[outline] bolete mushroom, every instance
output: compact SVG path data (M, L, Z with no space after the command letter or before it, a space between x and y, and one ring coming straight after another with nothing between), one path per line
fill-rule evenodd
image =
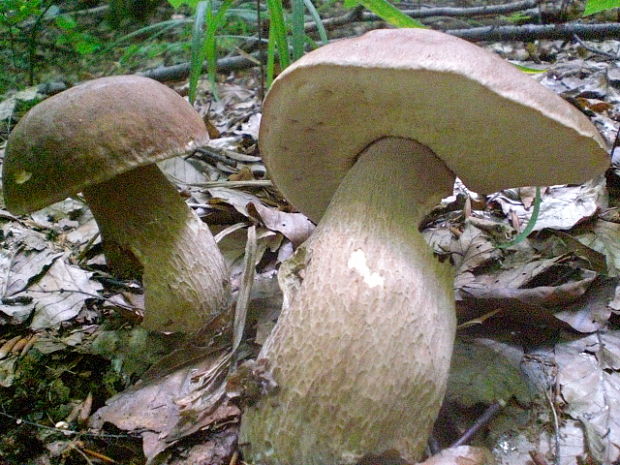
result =
M284 310L258 358L266 358L279 389L244 412L239 439L247 461L257 464L321 465L352 464L366 456L397 455L410 462L420 458L444 395L455 330L452 269L436 260L417 228L428 208L451 193L456 173L473 191L489 192L512 186L579 183L604 171L608 164L604 141L587 118L564 100L497 56L463 40L430 29L377 30L358 38L338 41L311 52L280 74L265 99L259 143L270 176L289 201L320 224L305 246L309 257L303 282L290 306Z
M183 154L207 141L208 136L204 122L191 105L171 89L153 80L137 76L115 76L88 81L45 100L30 110L19 122L10 135L6 150L2 176L5 201L8 209L18 215L33 211L82 191L101 231L107 259L111 266L120 272L141 272L145 288L145 315L143 325L149 329L193 332L215 314L222 310L228 299L226 265L209 229L192 211L154 162Z

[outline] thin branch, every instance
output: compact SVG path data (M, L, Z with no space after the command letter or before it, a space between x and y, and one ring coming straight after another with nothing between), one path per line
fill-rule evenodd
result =
M609 59L616 60L620 59L620 54L615 54L603 51L589 45L584 42L576 33L573 37L576 42L582 47L586 50Z
M620 23L599 24L567 23L565 24L537 25L509 26L492 26L467 29L448 30L443 32L471 41L504 41L508 40L521 41L528 41L540 39L563 40L572 40L575 34L579 35L582 39L593 40L600 40L613 38L617 38L620 33Z
M463 8L455 7L447 7L427 8L411 10L402 10L402 12L413 18L424 18L436 16L461 17L483 16L505 14L529 9L537 7L541 0L523 0L515 2L497 5L490 5L475 7L467 7ZM364 13L364 19L379 20L377 16Z
M190 63L181 64L167 67L161 67L137 74L160 81L171 81L184 79L189 75ZM260 63L258 54L251 55L254 60L248 58L244 56L239 56L224 58L217 61L217 72L222 73L227 73L233 71L248 69L258 65ZM206 70L206 62L202 70Z
M364 7L360 5L361 6L356 7L343 15L328 18L322 21L323 26L327 29L331 29L347 24L355 22L362 21L364 12ZM313 32L318 30L318 25L313 21L305 23L304 28L306 33Z
M475 434L490 423L490 422L500 411L507 404L502 400L498 400L490 405L475 422L457 441L450 445L451 448L468 444Z

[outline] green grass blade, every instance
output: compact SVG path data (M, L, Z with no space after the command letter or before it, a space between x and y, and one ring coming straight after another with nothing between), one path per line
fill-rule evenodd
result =
M521 242L526 239L533 230L539 215L540 210L541 198L541 191L540 187L536 187L536 191L532 214L525 229L520 233L515 236L510 242L503 243L496 245L496 248L503 249L517 244Z
M189 20L177 20L175 19L161 22L141 28L119 38L101 50L101 54L107 52L125 42L135 37L146 34L153 31L157 31L154 35L158 35L175 27L185 25ZM147 40L148 40L155 36L149 36Z
M390 24L400 28L423 28L427 27L420 22L408 16L386 0L345 0L345 6L349 7L353 7L360 4Z
M317 27L317 30L321 41L324 45L328 43L328 38L326 30L323 24L320 16L317 10L311 0L304 0L305 5Z
M590 15L615 8L620 8L620 0L588 0L586 4L583 16L587 16Z
M284 14L281 0L267 0L267 4L270 17L270 37L273 30L275 44L277 48L279 60L282 69L284 69L290 65L290 57L288 45L287 34L284 18Z
M267 89L269 89L274 78L275 70L275 53L276 55L275 33L273 28L269 28L269 32L268 47L267 52L266 75L266 85Z
M304 24L304 13L305 9L304 0L292 0L292 13L291 17L292 39L292 56L294 61L303 56L304 50L305 35Z
M205 46L205 51L207 62L207 72L213 95L218 98L216 81L217 73L217 38L216 33L219 28L224 24L226 15L228 10L232 4L234 0L224 0L218 9L217 14L213 15L211 8L208 17L208 22Z
M190 65L189 88L189 101L193 104L195 100L198 83L198 81L202 72L202 64L204 60L203 44L204 40L204 27L207 10L207 0L198 2L194 16L194 22L192 30L191 55Z

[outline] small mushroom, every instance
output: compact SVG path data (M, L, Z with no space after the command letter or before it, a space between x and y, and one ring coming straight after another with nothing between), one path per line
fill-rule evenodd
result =
M475 192L490 192L513 186L582 182L603 172L609 164L604 142L591 122L571 105L499 57L460 39L428 29L377 30L358 38L339 41L311 52L280 74L266 97L260 131L260 148L272 180L294 205L320 224L305 246L309 255L304 279L292 303L285 309L258 357L266 360L280 389L259 401L244 413L239 440L247 461L258 464L354 464L364 457L398 455L410 463L420 458L444 395L455 331L453 272L449 264L438 262L417 229L422 217L441 197L450 195L456 174Z
M228 274L225 263L209 229L188 207L175 188L158 168L155 162L186 153L206 142L208 138L204 122L188 103L171 89L151 79L135 76L117 76L88 81L43 101L28 112L10 134L6 150L2 176L5 201L9 211L19 214L33 211L82 191L100 228L108 263L121 274L141 273L145 288L145 327L154 330L195 332L211 317L220 312L228 301Z

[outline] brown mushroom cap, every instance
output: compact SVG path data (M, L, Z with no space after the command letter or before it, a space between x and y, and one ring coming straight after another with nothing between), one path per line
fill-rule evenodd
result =
M433 150L468 187L479 192L491 192L510 187L582 182L602 172L609 164L604 142L588 118L562 99L498 56L456 37L426 29L375 30L355 39L339 41L311 52L284 71L274 83L265 101L260 134L260 147L272 179L290 201L316 221L321 218L334 192L360 152L371 143L383 137L400 137L413 139Z
M115 76L88 81L41 102L23 117L12 132L7 145L2 177L7 208L15 213L25 213L39 209L81 191L88 186L106 181L129 170L182 154L208 140L205 124L189 103L168 87L148 78L136 76Z

